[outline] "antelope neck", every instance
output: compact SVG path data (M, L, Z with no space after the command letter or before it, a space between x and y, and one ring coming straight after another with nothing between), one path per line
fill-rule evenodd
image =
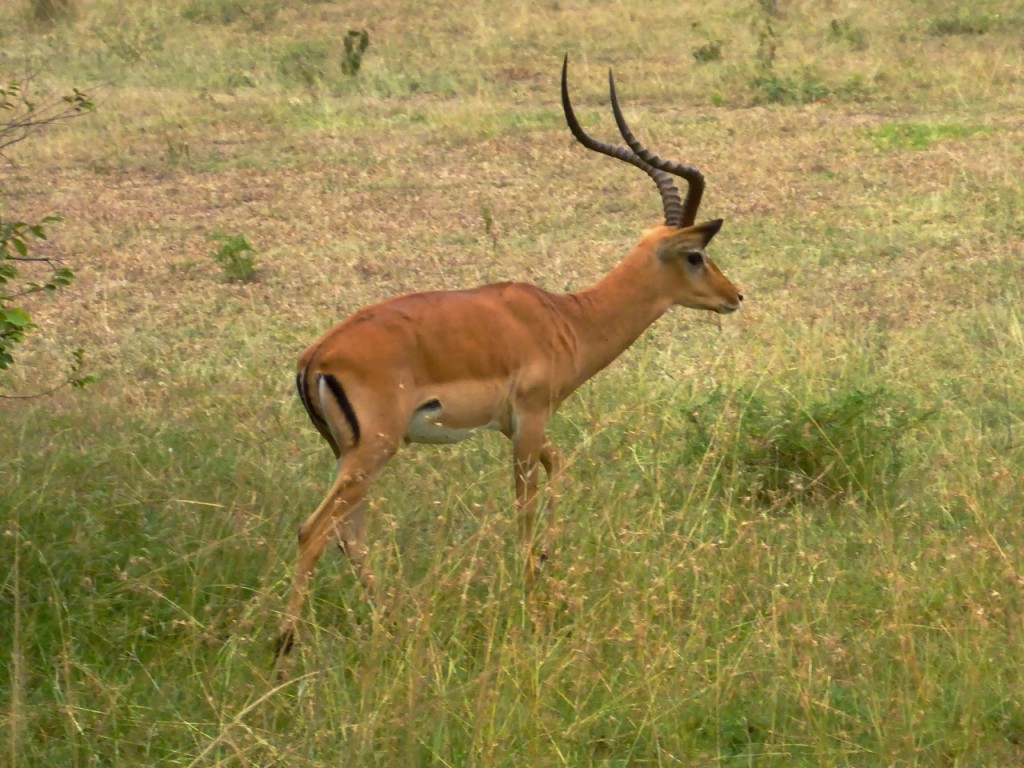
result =
M566 313L579 341L579 354L583 379L588 378L605 367L620 355L653 323L672 306L673 300L661 290L650 254L646 249L637 249L596 284L584 290L566 295Z

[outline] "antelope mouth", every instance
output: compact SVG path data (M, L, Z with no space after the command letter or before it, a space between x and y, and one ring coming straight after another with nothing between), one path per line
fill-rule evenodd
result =
M741 308L741 304L732 304L724 303L718 307L716 311L720 314L730 314L737 311Z

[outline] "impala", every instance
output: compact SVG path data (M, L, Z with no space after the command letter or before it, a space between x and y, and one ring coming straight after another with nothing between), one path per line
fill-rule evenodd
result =
M657 319L674 305L726 314L741 308L742 294L705 255L705 247L721 227L721 219L694 225L705 182L696 167L660 159L639 144L624 120L609 71L611 106L626 147L598 142L582 131L567 94L567 56L562 67L561 96L570 133L586 148L638 166L654 180L662 196L665 224L648 230L624 260L595 285L575 293L555 294L525 282L504 282L465 290L412 293L363 308L330 329L303 352L297 365L297 390L309 417L337 457L337 476L324 499L299 529L296 566L277 650L279 656L290 651L311 574L328 540L337 539L371 597L375 580L367 562L365 498L371 483L403 442L455 443L483 429L497 429L512 441L514 482L520 541L526 548L527 573L531 571L539 467L543 467L549 482L558 476L562 461L545 433L550 416L571 393L624 352ZM682 203L672 175L687 180L687 194Z

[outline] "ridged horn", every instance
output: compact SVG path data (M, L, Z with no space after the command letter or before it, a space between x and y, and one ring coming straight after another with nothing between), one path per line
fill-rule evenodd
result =
M695 220L704 190L704 177L697 168L691 165L662 159L645 148L636 138L627 124L618 103L613 75L609 69L609 83L611 102L616 122L623 138L635 154L653 168L684 178L688 184L687 195L681 208L679 217L673 225L682 227L694 225Z
M562 104L568 127L575 138L586 148L629 163L643 170L655 181L661 194L667 226L679 226L685 210L680 203L679 193L668 172L655 166L638 155L635 150L598 141L589 136L582 128L574 113L569 97L567 79L568 54L566 54L563 63L561 83ZM613 88L612 94L613 104L615 96ZM701 176L701 190L704 184ZM698 204L700 195L696 197ZM691 181L691 195L693 189Z

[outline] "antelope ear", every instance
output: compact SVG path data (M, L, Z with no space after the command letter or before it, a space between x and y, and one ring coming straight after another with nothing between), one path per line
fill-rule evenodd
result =
M702 252L707 245L720 229L723 223L723 219L716 219L682 229L660 241L657 246L657 257L664 262L684 257L691 253Z

